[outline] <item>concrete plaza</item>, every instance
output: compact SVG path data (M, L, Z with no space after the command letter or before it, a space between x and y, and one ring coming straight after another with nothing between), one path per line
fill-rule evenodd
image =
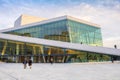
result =
M112 62L103 62L105 63L99 62L95 63L95 62L93 63L64 63L66 64L60 63L56 63L52 64L46 63L48 64L43 63L45 64L39 63L33 63L32 69L28 69L30 68L28 66L27 69L23 69L23 64L21 63L0 63L0 80L120 80L120 62L110 63Z

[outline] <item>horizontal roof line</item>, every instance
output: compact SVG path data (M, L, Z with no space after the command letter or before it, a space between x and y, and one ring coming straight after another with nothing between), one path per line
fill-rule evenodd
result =
M63 16L54 18L46 20L45 20L38 22L24 25L20 27L15 27L2 30L0 30L0 32L5 32L9 31L14 30L25 28L26 28L38 25L52 22L61 20L68 19L79 22L85 24L89 25L100 28L99 25L92 23L79 19L69 16Z
M80 19L70 16L67 16L67 18L78 22L92 26L100 28L100 25L93 23Z
M36 44L44 45L58 47L69 49L77 50L91 52L99 53L104 54L115 55L120 56L120 49L116 49L103 47L95 46L91 46L83 44L81 44L77 43L79 44L75 43L64 42L58 41L50 40L35 38L27 37L14 35L8 34L6 34L0 33L0 39L11 40L13 41L24 42Z

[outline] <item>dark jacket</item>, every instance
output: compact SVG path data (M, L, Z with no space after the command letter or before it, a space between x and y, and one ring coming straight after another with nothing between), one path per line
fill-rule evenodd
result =
M22 64L27 64L27 60L26 60L22 62L24 63Z
M28 60L30 61L28 63L30 67L32 64L32 60Z

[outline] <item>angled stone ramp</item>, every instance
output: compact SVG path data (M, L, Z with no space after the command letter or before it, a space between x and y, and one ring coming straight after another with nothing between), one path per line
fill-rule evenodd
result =
M78 50L82 51L93 52L102 54L106 54L111 55L120 56L120 49L108 48L106 47L92 46L87 45L83 44L73 43L58 41L51 40L36 38L28 37L15 35L9 34L0 33L0 39L2 39L16 41L28 43L39 44L44 45L57 47L69 49Z

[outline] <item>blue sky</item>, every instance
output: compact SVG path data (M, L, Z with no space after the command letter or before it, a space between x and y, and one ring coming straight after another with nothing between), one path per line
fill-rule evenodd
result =
M111 47L113 47L115 43L120 49L120 0L0 0L0 30L3 29L9 28L13 27L14 23L15 20L22 14L27 14L35 16L48 18L52 18L65 15L69 15L78 18L95 23L101 25L102 32L104 44L104 46Z

